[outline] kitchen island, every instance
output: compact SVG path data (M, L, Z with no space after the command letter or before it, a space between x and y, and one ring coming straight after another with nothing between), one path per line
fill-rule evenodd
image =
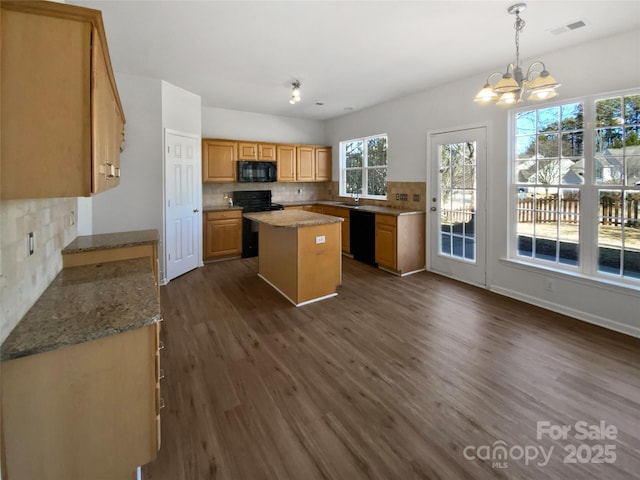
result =
M246 213L243 217L259 223L259 246L258 250L259 276L272 286L297 307L337 295L336 289L342 282L341 233L342 218L299 210L280 210L266 212Z

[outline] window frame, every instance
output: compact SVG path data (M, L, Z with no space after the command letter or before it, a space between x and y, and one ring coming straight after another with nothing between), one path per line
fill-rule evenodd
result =
M640 291L640 278L606 273L599 270L599 255L598 232L600 212L599 192L603 190L618 190L624 192L640 192L640 185L620 185L597 183L596 172L596 131L598 127L595 123L596 102L614 97L640 95L640 88L608 92L540 104L530 104L510 110L508 118L508 185L509 201L508 250L508 261L544 271L567 274L573 277L581 277L598 283L622 286ZM518 251L518 194L524 183L517 182L517 118L519 113L566 105L575 103L583 103L583 184L563 184L560 178L557 188L575 189L579 191L580 199L578 262L576 266L520 255ZM561 139L562 131L560 126L559 133Z
M346 192L346 175L347 171L351 171L362 170L362 191L357 196L360 198L376 200L387 200L388 186L388 155L389 141L388 134L384 133L345 140L339 143L340 151L340 166L339 189L339 195L345 197L352 197L356 196L355 192ZM375 139L385 137L387 152L386 161L385 165L368 166L368 147L367 142L372 139ZM372 170L382 169L386 169L386 173L384 181L385 185L385 195L367 195L369 178L369 172ZM346 167L346 144L360 141L363 143L363 159L361 167Z

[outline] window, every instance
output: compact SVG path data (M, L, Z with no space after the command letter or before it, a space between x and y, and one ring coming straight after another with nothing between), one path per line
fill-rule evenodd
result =
M512 114L513 130L513 197L515 206L512 257L584 274L592 277L612 279L640 285L640 220L639 216L640 186L640 91L616 95L593 97L580 101L534 109L516 111Z
M353 196L358 195L363 198L386 199L387 185L387 134L379 135L345 141L340 143L340 196Z

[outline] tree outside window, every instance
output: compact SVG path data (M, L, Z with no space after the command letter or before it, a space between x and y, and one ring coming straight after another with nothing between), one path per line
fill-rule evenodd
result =
M368 137L341 142L341 161L340 196L357 196L367 198L386 199L387 183L387 134Z

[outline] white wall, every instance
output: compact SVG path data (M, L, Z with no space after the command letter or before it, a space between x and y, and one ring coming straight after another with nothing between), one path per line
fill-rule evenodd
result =
M162 106L161 81L127 74L116 74L116 80L126 119L124 149L121 155L121 177L119 186L92 197L92 234L148 229L156 229L161 233L163 222L162 205L163 201L162 194L163 177L162 164Z
M201 97L162 80L162 127L166 129L170 129L189 134L200 136L202 131L202 116Z
M300 119L232 110L210 107L203 107L202 112L202 138L222 138L284 143L301 143L325 145L327 141L324 123L321 121Z
M504 66L497 66L472 78L462 79L447 86L409 96L326 122L327 138L337 153L340 141L360 136L381 133L389 133L389 179L395 181L427 181L426 164L426 140L428 131L484 123L489 126L488 150L488 220L489 242L487 276L488 287L492 290L640 337L639 293L625 289L613 288L605 290L598 285L575 281L564 274L555 279L554 292L547 292L544 288L547 275L536 271L521 269L499 259L507 256L507 222L508 214L506 201L508 194L508 111L495 106L483 106L473 103L473 98L491 71L501 70ZM584 95L640 87L640 31L633 31L563 50L541 55L549 70L562 84L559 93L566 100ZM338 179L339 162L333 162L333 178Z

